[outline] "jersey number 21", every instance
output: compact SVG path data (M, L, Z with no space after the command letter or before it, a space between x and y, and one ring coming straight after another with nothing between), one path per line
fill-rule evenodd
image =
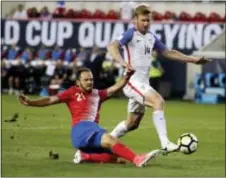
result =
M77 93L75 94L77 98L77 100L78 102L82 100L85 100L85 95L84 97L83 93Z

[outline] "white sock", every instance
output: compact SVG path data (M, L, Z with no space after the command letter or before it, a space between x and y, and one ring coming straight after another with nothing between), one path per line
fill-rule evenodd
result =
M166 121L165 123L164 111L160 110L157 110L153 112L153 122L159 137L161 144L162 148L163 147L169 142L169 140L167 136Z
M121 121L113 130L110 134L112 136L118 138L124 136L127 132L128 131L127 127L125 123L125 121Z

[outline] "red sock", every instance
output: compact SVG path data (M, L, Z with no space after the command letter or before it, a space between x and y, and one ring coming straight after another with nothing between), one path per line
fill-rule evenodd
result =
M111 149L113 153L120 157L130 161L133 162L134 159L136 155L131 149L120 143L116 143L112 148L113 149Z
M83 160L85 161L96 162L107 163L116 162L116 160L115 156L114 156L110 154L105 153L101 154L90 154L82 153Z

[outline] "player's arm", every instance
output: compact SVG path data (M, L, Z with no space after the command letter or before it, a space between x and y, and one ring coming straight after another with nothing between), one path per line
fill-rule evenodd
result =
M133 75L134 71L135 70L129 70L125 73L127 74L121 78L117 83L107 89L107 97L108 97L119 91L121 89L127 84L131 76Z
M19 101L23 104L27 106L42 107L51 105L59 103L65 103L69 102L73 93L73 87L70 88L54 96L38 98L39 99L31 99L28 97L24 95L20 95L19 97Z
M119 41L116 40L114 41L107 46L107 48L110 54L113 58L114 59L122 65L122 67L126 67L127 65L127 64L124 60L120 53L120 46Z
M176 50L172 50L167 48L156 36L155 39L154 49L161 53L161 54L169 59L173 60L180 61L188 63L203 64L210 62L212 60L207 59L203 57L199 57L189 56L182 53Z
M59 97L57 96L44 97L36 99L31 99L28 97L24 95L20 95L19 98L20 103L24 104L22 105L37 107L42 107L51 105L59 103L60 101Z
M132 40L134 31L132 30L134 29L130 29L128 30L122 35L121 35L119 39L114 41L107 46L107 49L110 54L113 58L114 59L120 63L123 67L129 69L134 70L132 66L125 62L121 54L120 53L120 49L121 47L126 45Z
M203 64L205 64L211 61L210 59L206 59L205 57L199 57L189 56L182 53L176 50L172 50L166 49L165 52L164 50L162 54L164 54L162 55L172 60L180 61L188 63Z

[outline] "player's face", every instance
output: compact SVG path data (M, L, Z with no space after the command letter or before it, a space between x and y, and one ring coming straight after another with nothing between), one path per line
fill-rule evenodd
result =
M151 21L151 15L138 15L135 19L135 24L137 28L137 30L144 34L147 33L150 27Z
M77 81L80 88L83 90L87 92L91 92L93 88L93 76L91 72L82 72L80 76L80 79Z

